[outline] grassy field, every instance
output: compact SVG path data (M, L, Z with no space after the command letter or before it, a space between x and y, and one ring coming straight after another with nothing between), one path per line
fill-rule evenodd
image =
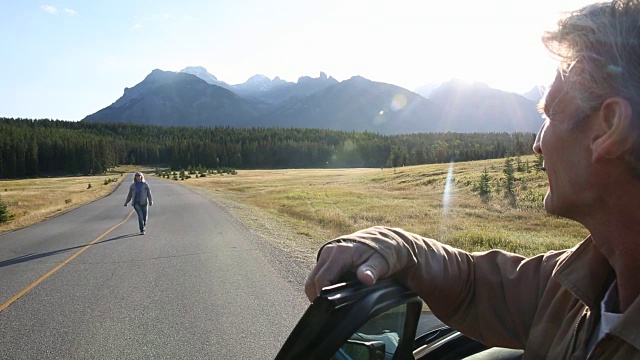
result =
M383 169L322 169L238 171L237 175L210 176L185 180L179 183L204 189L208 195L232 208L234 204L242 204L269 215L294 232L296 246L314 250L332 238L374 225L398 227L432 238L469 251L481 251L498 248L526 255L532 255L549 250L571 247L588 235L586 229L575 222L548 215L543 209L542 202L547 186L545 172L532 170L533 157L521 157L522 164L529 164L530 171L516 172L515 199L506 197L504 189L504 159ZM492 192L488 198L482 199L476 190L484 169L488 171ZM270 229L260 229L261 224L257 221L256 230L265 233ZM252 215L245 215L245 220L251 220ZM271 231L272 236L278 236L278 231Z
M542 200L546 191L546 174L535 170L516 172L515 199L504 196L504 159L492 160L383 169L302 169L280 170L240 170L237 175L212 175L180 181L180 185L193 187L223 204L256 231L296 254L313 254L319 246L332 238L374 225L399 227L469 251L480 251L497 248L528 255L573 246L587 235L586 229L574 222L546 214L542 206ZM119 178L122 172L132 172L134 168L118 168L114 173L102 176L35 179L0 182L0 197L15 217L10 223L0 224L0 232L28 225L108 194L117 183L103 184L106 178ZM489 175L492 192L488 198L481 198L476 190L482 173L486 169ZM522 157L521 161L531 167L534 157Z
M30 179L14 180L0 180L0 199L6 204L8 211L14 216L10 222L0 223L0 233L28 226L105 196L113 190L124 173L133 171L132 167L120 167L104 175ZM107 181L111 179L116 181Z

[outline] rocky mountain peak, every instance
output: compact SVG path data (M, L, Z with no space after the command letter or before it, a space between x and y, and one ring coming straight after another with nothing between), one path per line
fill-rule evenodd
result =
M297 83L299 84L307 82L316 81L324 82L328 81L337 82L333 77L328 77L325 72L320 72L320 73L318 78L314 78L307 76L303 76L299 77Z
M154 70L141 82L131 88L126 88L123 96L110 106L86 117L86 121L110 122L115 121L172 126L301 127L324 128L349 131L373 131L388 134L441 131L470 132L537 131L540 121L535 102L516 94L499 91L481 83L470 83L454 79L435 90L428 100L396 85L376 82L357 75L340 82L321 71L316 78L305 76L299 78L297 82L288 82L278 77L271 79L261 74L254 75L244 83L232 86L218 80L203 67L193 66L177 72ZM393 102L398 94L404 95L406 106L396 107Z
M223 81L218 80L217 77L209 73L204 67L200 66L188 66L180 71L179 73L184 73L194 75L208 83L212 85L218 86L224 88L228 90L233 91L232 86Z
M217 81L219 80L214 75L209 73L204 67L200 66L189 66L179 71L182 73L187 73L195 75L204 80L208 82L211 82L208 80Z

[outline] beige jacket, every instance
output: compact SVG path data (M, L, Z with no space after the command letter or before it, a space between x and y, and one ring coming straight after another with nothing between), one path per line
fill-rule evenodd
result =
M524 359L586 359L640 359L640 298L636 300L625 313L621 322L587 355L587 345L600 317L600 303L614 278L614 271L589 237L574 248L562 251L554 251L529 258L498 250L476 253L468 253L403 230L383 227L374 227L335 239L362 242L376 249L386 259L394 273L400 271L395 277L423 298L435 315L446 324L487 345L525 349Z

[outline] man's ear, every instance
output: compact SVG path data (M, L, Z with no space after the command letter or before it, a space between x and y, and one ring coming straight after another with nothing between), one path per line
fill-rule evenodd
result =
M626 99L619 97L611 97L603 102L597 115L596 135L592 139L591 145L593 157L593 162L607 158L616 158L622 156L629 151L637 135L634 130L633 121L632 108L630 104Z

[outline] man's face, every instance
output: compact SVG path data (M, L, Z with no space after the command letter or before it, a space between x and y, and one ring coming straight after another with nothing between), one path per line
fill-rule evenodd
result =
M566 91L565 82L559 72L545 97L544 112L545 121L537 135L534 147L535 152L544 156L544 164L547 172L549 188L544 200L545 209L550 213L577 220L581 218L581 213L587 209L591 196L592 185L590 187L591 154L589 128L590 117L584 118L574 95Z

